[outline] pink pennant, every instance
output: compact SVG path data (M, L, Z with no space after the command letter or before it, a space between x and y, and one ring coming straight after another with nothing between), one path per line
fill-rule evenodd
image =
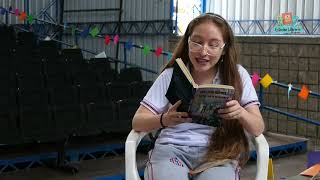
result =
M19 16L20 12L19 9L15 9L15 13L14 11L15 16Z
M119 35L115 35L113 39L114 44L117 44L119 41Z
M155 54L158 58L162 53L162 51L163 51L161 47L158 47L155 52Z
M257 84L258 84L260 76L259 78L259 76L257 72L254 72L254 73L252 77L252 82L255 87Z
M109 45L110 41L110 36L108 35L106 35L104 41L105 45Z

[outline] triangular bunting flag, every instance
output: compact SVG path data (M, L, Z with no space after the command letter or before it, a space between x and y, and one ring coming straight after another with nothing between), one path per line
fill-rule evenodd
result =
M267 88L273 81L272 77L268 74L266 74L260 81L260 82L264 88Z
M20 12L19 9L15 9L15 13L14 11L15 16L19 16Z
M19 20L22 21L23 21L27 18L27 14L25 12L21 12L19 16Z
M5 15L6 13L6 9L1 7L0 8L0 13L1 15Z
M252 82L255 87L258 83L260 78L257 72L254 72L253 76L252 77Z
M106 58L107 57L105 51L104 51L100 53L95 56L95 58Z
M33 23L35 19L34 16L30 15L27 17L27 20L30 25L31 24Z
M110 41L110 36L109 35L105 35L104 43L107 45L109 45Z
M307 100L309 93L309 88L308 90L307 86L303 85L299 94L298 95L301 99L306 100Z
M125 42L125 48L129 50L133 47L133 45L131 41L127 41L129 42Z
M143 54L145 55L149 54L151 48L149 47L151 46L145 45L143 49Z
M99 33L100 32L98 28L99 27L95 27L91 29L90 33L92 37L96 37Z
M289 100L291 89L292 91L292 84L290 84L292 83L288 84L288 94L287 92L288 96L288 100Z
M88 36L89 32L89 28L87 28L81 32L81 37L86 38Z
M48 36L43 40L46 41L50 41L52 39Z
M119 41L119 35L115 35L113 38L114 45L115 43L116 45Z
M163 51L161 47L158 47L155 52L155 54L158 58L162 53L162 51Z
M172 58L172 54L168 52L167 55L167 59L170 61Z
M72 25L71 30L71 35L74 36L75 36L76 32L76 29L74 25Z

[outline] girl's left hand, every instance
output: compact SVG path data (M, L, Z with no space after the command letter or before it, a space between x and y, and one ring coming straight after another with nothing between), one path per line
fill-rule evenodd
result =
M234 119L239 119L241 118L244 111L244 109L239 103L237 100L231 100L226 103L225 107L218 110L219 115L221 118L229 120Z

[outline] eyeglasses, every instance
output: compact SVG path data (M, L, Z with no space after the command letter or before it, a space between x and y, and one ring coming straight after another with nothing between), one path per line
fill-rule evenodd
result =
M224 44L218 43L214 43L216 44L208 45L207 44L206 50L206 54L210 56L213 56L217 54L220 50L224 48L225 44L224 42ZM200 52L204 49L204 45L202 45L193 41L189 38L188 40L189 50L191 52Z

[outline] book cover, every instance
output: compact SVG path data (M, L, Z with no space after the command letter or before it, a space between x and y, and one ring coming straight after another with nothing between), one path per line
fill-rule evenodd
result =
M224 107L225 103L233 97L234 91L233 89L224 88L218 87L206 87L204 88L197 88L196 92L192 100L191 101L188 112L192 118L192 121L195 123L203 124L212 126L217 127L221 126L221 122L222 122L219 116L218 115L217 110Z
M215 84L211 84L197 85L194 81L188 69L180 58L177 58L174 67L173 76L168 89L166 96L171 104L173 104L179 100L182 100L182 105L177 109L180 111L188 112L192 118L192 122L216 127L221 126L222 120L218 117L217 110L223 107L228 100L231 100L234 94L234 88L231 86Z

